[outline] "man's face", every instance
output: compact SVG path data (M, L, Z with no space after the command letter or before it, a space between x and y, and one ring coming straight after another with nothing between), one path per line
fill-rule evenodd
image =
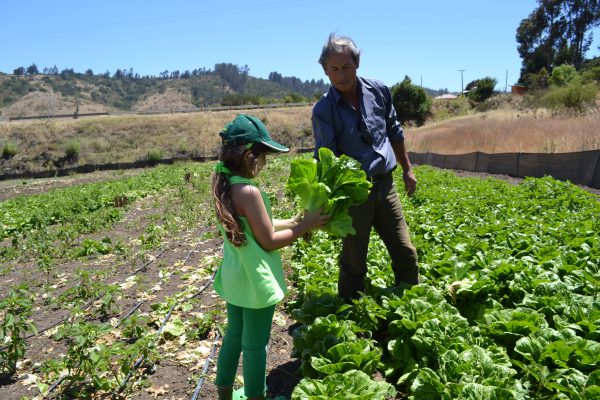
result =
M350 93L354 91L356 87L356 72L358 68L358 64L355 64L350 51L347 50L343 53L330 55L327 59L327 66L325 72L333 86L342 93Z

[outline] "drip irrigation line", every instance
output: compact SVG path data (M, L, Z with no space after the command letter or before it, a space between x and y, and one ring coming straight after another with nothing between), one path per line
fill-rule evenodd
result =
M133 375L133 372L142 364L145 359L145 355L141 355L135 362L127 375L121 383L117 391L119 394L123 391L129 380ZM161 335L174 309L181 301L174 303L170 308L157 332L157 338ZM213 281L216 275L216 268L215 270L206 284L197 292L191 296L184 299L185 300L189 300L201 294ZM64 376L53 383L49 388L47 393L49 394L59 386L66 377ZM119 324L131 315L141 306L144 301L140 301L119 323ZM191 252L187 257L191 256ZM153 261L159 257L157 256ZM166 250L161 253L162 255Z
M146 300L141 300L123 317L115 327L119 326L136 311L137 311L145 301ZM196 250L197 246L193 249L192 249L184 260L183 263L187 262L191 256ZM209 282L209 284L211 283L214 278L214 273ZM159 290L156 289L150 294L153 295ZM204 290L205 288L201 289Z
M139 272L143 270L148 266L153 263L163 255L168 249L164 249L156 255L157 256L153 259L149 261L137 269L130 275L125 279L128 279L135 275Z
M141 300L123 317L115 327L115 328L120 326L123 322L139 309L139 308L144 302L144 300Z
M206 376L210 363L214 357L216 353L216 349L220 338L220 332L218 331L210 353L208 357L205 361L201 374L200 378L198 379L196 387L191 400L196 400L200 393L202 387L205 381Z
M49 394L58 386L63 382L66 377L67 376L64 376L60 378L50 386L47 393ZM44 398L47 398L47 395L45 395Z
M213 282L216 275L217 269L215 269L215 270L206 284L196 293L187 299L188 300L190 300L198 296Z
M48 331L65 322L68 317L64 317L57 322L41 330L38 330L36 334L30 334L24 337L23 340L27 340L34 337L38 337ZM158 259L169 249L165 249L159 252L155 258L147 262L143 265L137 269L124 280L126 280L130 278L146 268L148 266L155 262ZM82 311L87 310L93 304L101 298L107 293L102 291L102 293L82 307ZM9 347L8 345L6 346L0 347L0 351L4 350ZM140 304L136 307L138 307L142 304ZM127 317L131 315L130 313ZM120 325L122 321L118 324Z
M213 281L216 274L216 268L215 270L206 284L196 293L179 301L174 303L170 308L168 312L162 322L157 332L156 336L160 337L172 313L176 306L180 304L182 300L190 300L201 294ZM116 393L120 393L123 391L134 372L142 363L145 359L145 355L143 355L138 358L136 362L132 367L127 375L121 383Z

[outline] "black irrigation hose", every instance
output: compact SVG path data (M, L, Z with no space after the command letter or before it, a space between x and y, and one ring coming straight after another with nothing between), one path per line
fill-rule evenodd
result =
M66 377L67 376L64 376L60 378L55 382L48 388L48 394L44 396L44 398L47 398L48 395L49 394L57 387L63 382Z
M144 360L146 356L140 356L136 361L125 379L120 385L118 390L119 394L124 388L131 377L134 370L138 368ZM135 275L154 262L164 254L169 249L164 249L153 259L134 271L128 278ZM175 303L170 309L162 323L156 335L160 335L172 313L175 307L179 303ZM198 292L188 298L187 300L194 298L203 292L212 282L216 274L216 269L210 279ZM126 319L130 316L142 305L144 301L141 301L129 311L125 317L120 320L118 326ZM52 392L57 387L62 383L66 377L63 376L53 383L48 390L48 394ZM49 327L48 327L41 331L36 335L30 335L25 338L26 339L36 336L38 336L48 330L64 322L65 318L63 319ZM87 305L84 310L88 308L95 301L102 297L104 293L98 297ZM184 262L188 260L196 249L195 247L190 252L185 259ZM9 346L0 349L1 350L7 347Z
M134 271L128 278L135 275L146 267L154 262L169 249L165 249L158 254L154 259L148 262L141 267ZM48 394L52 392L55 388L59 386L65 378L64 376L55 381L48 389ZM137 304L119 323L117 326L121 324L123 321L135 312L143 302L143 301ZM140 365L144 358L139 358L134 365L134 368L136 368ZM62 320L52 326L45 329L42 333L65 321L64 317ZM97 300L104 295L104 293L98 297L87 305L84 310L88 308L93 302ZM31 335L25 339L27 339L37 335Z
M115 327L119 326L139 308L145 301L146 300L141 300L123 317ZM183 263L187 262L191 256L196 250L196 246L194 249L192 249L184 260ZM158 290L156 288L151 294L151 295L155 294Z
M128 374L125 378L121 383L116 393L121 393L126 386L129 380L133 374L134 370L138 368L145 359L145 355L141 355L138 359L134 365L133 365ZM157 333L157 337L161 335L174 309L180 302L175 302L170 308L168 312L162 322ZM199 295L212 283L214 279L216 274L216 269L212 275L208 282L197 292L193 295L184 299L185 300L189 300Z
M210 353L204 364L201 374L200 378L199 378L194 392L191 400L196 400L200 393L202 387L204 383L209 366L216 353L216 349L220 338L220 334L217 330L217 334Z
M128 374L121 383L117 391L119 394L123 391L132 375L133 375L133 371L139 367L145 359L145 355L141 355L136 361L133 365ZM175 302L171 307L162 322L157 333L157 337L161 334L172 313L174 309L179 303ZM201 294L213 281L216 274L216 269L211 276L208 282L197 292L193 295L184 300L189 300ZM65 377L61 377L49 387L48 394L61 384ZM142 302L140 304L133 308L137 309ZM130 312L129 315L130 315L134 312Z
M164 249L156 255L156 257L152 260L148 261L148 262L137 269L130 275L125 279L127 279L135 275L139 272L143 270L148 266L153 263L165 253L165 252L170 249Z

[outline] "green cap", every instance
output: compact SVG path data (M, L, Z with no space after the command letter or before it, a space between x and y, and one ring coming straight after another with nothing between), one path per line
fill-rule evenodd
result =
M235 119L228 123L220 133L222 140L223 146L235 145L239 145L251 143L261 143L274 151L283 152L289 152L288 148L280 144L272 139L266 127L261 120L256 117L245 114L239 114Z

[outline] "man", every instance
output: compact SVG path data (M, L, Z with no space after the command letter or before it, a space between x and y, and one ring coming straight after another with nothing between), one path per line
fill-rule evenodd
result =
M373 185L367 203L351 207L349 211L356 234L343 238L338 285L339 295L347 301L359 297L359 292L364 292L367 269L367 256L370 232L373 227L384 243L391 257L396 286L403 282L411 284L419 284L417 256L416 250L410 239L409 233L392 175L397 163L402 166L404 185L409 196L416 191L416 179L404 145L403 129L397 119L389 88L379 81L356 76L361 53L351 38L331 34L323 47L319 61L331 83L331 89L313 106L312 121L315 143L315 157L318 157L318 148L325 147L331 149L336 155L345 154L358 160Z

